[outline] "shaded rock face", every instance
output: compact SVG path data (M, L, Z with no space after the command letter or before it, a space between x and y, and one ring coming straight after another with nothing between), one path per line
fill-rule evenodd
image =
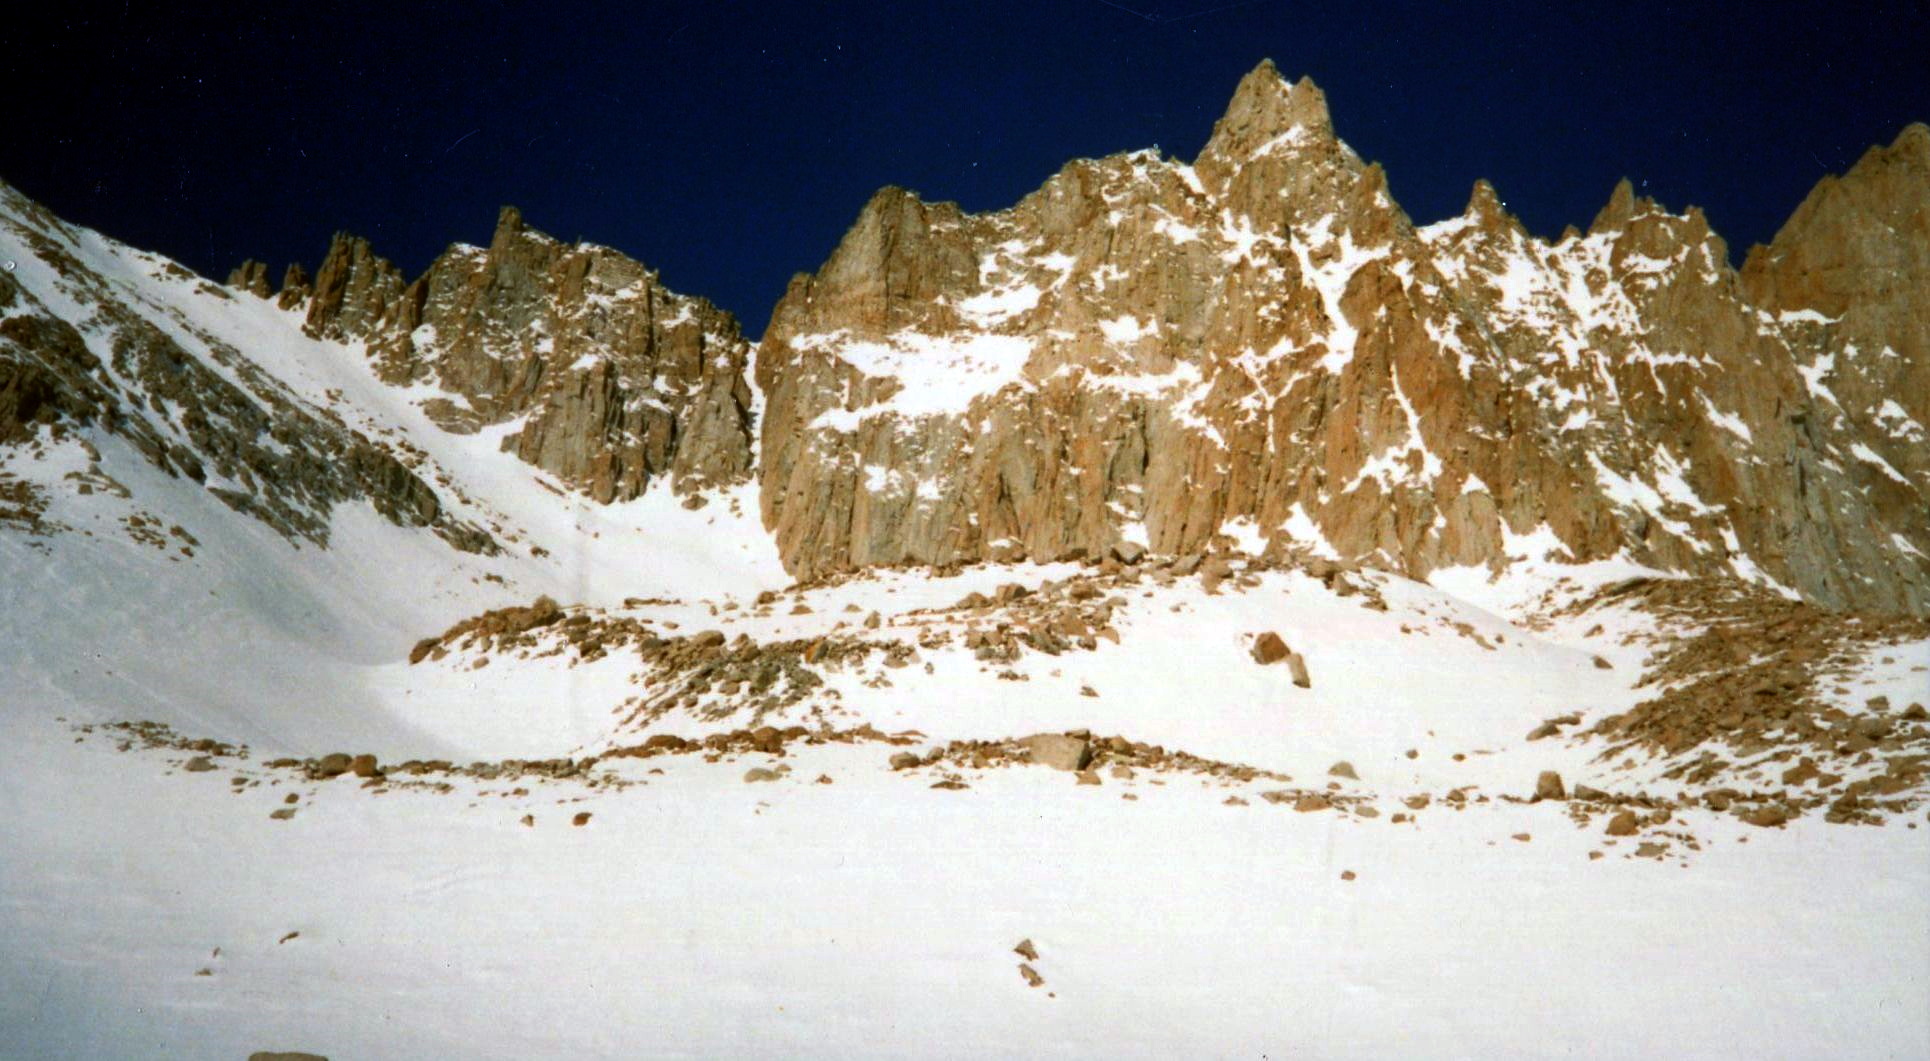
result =
M198 325L177 303L156 299L83 263L77 233L13 190L0 184L0 239L14 246L38 278L31 285L21 279L28 271L0 273L0 443L19 442L42 424L89 426L125 440L149 462L170 475L200 484L232 509L263 521L288 538L326 544L333 506L365 499L383 516L402 527L427 527L460 549L485 552L496 547L486 532L448 516L436 492L392 449L296 397L238 350ZM169 261L122 248L123 258L200 295L230 296Z
M1873 502L1886 507L1915 507L1918 523L1924 522L1923 486L1930 476L1930 310L1930 127L1913 123L1889 147L1874 147L1843 177L1823 179L1768 246L1753 248L1740 275L1748 300L1777 317L1791 334L1813 414L1834 434L1851 434L1876 456L1853 453L1860 464L1879 473L1864 483Z
M381 377L392 384L433 383L449 395L424 407L444 428L464 432L520 420L502 447L605 503L636 498L658 476L669 476L675 490L688 491L744 480L751 470L752 395L744 372L749 349L734 318L704 300L671 293L642 264L604 247L563 243L526 227L515 208L504 209L489 247L453 246L412 283L359 237L337 235L305 296L284 290L281 303L305 306L307 333L318 338L363 342Z
M1828 607L1930 611L1925 328L1929 133L1916 126L1813 195L1774 243L1739 274L1699 210L1674 215L1621 184L1589 231L1550 242L1529 235L1482 183L1462 216L1418 230L1389 195L1385 176L1335 137L1320 90L1263 66L1248 75L1193 166L1144 152L1073 162L1012 209L974 216L891 187L875 196L820 271L793 279L759 348L762 512L791 571L803 577L874 564L1100 557L1123 545L1182 555L1228 544L1371 563L1420 577L1440 567L1623 557L1661 567L1774 581Z

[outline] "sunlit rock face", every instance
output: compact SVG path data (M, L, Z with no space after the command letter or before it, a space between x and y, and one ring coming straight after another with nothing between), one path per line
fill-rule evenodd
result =
M788 565L801 576L876 564L1199 552L1217 544L1323 554L1421 575L1445 566L1622 556L1662 568L1767 580L1830 607L1930 611L1930 444L1924 439L1930 175L1921 125L1819 189L1740 275L1699 210L1676 215L1620 184L1591 227L1550 242L1527 233L1483 182L1460 217L1417 229L1390 195L1385 175L1338 140L1319 89L1263 65L1247 76L1192 166L1146 151L1072 163L1011 209L975 216L892 187L874 197L820 271L793 279L758 350L762 506Z
M684 493L744 479L751 469L752 398L744 372L749 348L734 317L705 301L665 289L654 272L618 252L590 244L566 244L526 227L516 209L504 209L489 247L452 246L413 284L358 237L337 235L314 278L311 290L282 300L305 310L307 332L319 338L364 342L383 379L397 385L427 385L446 392L425 406L442 426L456 431L503 430L503 447L605 503L635 498L660 476ZM238 273L236 279L249 288L258 284L256 273Z

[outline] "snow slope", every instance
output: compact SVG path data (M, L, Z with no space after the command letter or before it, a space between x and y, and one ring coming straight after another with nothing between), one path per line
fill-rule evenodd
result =
M0 806L9 833L0 885L0 1038L7 1056L242 1056L254 1049L305 1049L333 1056L1131 1056L1722 1057L1923 1056L1930 1044L1923 986L1929 951L1930 830L1830 828L1812 817L1783 832L1698 820L1704 850L1681 860L1628 859L1547 805L1421 813L1418 826L1223 802L1217 786L1125 782L1089 788L1046 768L994 771L961 792L883 770L877 749L829 747L793 757L787 780L746 786L737 765L678 760L644 786L587 798L573 785L504 798L496 784L376 796L340 781L320 784L292 822L267 819L288 784L230 796L226 772L167 776L153 755L119 755L43 723L10 727ZM1042 989L1023 984L1011 948L1025 937L1037 944Z

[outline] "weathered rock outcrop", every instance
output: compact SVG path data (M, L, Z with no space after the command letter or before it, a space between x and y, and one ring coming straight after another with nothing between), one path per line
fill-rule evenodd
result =
M412 283L357 236L337 234L308 291L283 289L281 303L305 306L307 333L318 338L364 343L382 378L394 384L433 383L448 393L424 407L446 429L467 432L520 420L503 439L503 449L606 502L634 499L658 476L668 476L675 490L691 491L743 480L751 470L752 395L744 374L749 349L734 318L702 299L672 294L647 268L610 248L565 244L526 227L515 208L504 208L489 247L453 246Z
M1825 606L1930 611L1925 409L1884 399L1925 372L1924 203L1930 199L1921 126L1817 191L1771 248L1739 275L1700 211L1673 214L1621 184L1589 230L1549 242L1529 235L1482 183L1461 217L1417 230L1390 196L1385 175L1338 140L1312 82L1286 83L1268 63L1244 79L1202 154L1190 167L1148 151L1072 163L1012 209L974 216L891 187L875 196L820 271L793 279L761 344L763 514L792 570L802 576L879 563L1102 557L1123 544L1183 555L1230 538L1248 547L1329 554L1421 575L1444 566L1624 556L1661 567L1774 580ZM1878 363L1840 413L1816 385L1817 358ZM1892 425L1883 449L1859 449L1871 426Z

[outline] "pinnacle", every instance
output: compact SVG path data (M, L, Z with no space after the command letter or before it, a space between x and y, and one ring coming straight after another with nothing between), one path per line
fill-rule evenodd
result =
M1900 132L1891 145L1892 153L1903 154L1923 158L1930 159L1930 126L1922 122L1914 122L1905 126Z
M1477 217L1487 217L1504 212L1496 191L1492 184L1485 179L1477 179L1472 187L1469 201L1464 213Z
M1223 117L1218 122L1205 152L1224 158L1242 158L1281 135L1304 129L1315 140L1330 140L1334 134L1324 94L1309 76L1289 84L1270 60L1265 60L1241 79Z
M1895 165L1912 165L1920 167L1930 167L1930 127L1919 121L1905 126L1888 146L1876 145L1869 148L1855 166L1850 169L1852 173L1872 162Z
M1635 200L1632 182L1624 176L1616 185L1608 202L1598 214L1589 227L1589 234L1618 230L1624 228L1635 212Z

